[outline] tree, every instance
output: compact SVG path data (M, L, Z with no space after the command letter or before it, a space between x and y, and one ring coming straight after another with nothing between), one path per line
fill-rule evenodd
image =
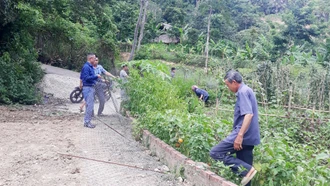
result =
M136 25L134 33L134 38L131 51L128 61L131 61L133 59L135 50L137 46L137 42L138 32L141 22L141 20L143 13L143 9L145 0L140 0L140 11Z
M323 27L320 25L315 24L315 16L314 16L312 7L310 6L311 4L308 5L301 8L297 6L298 7L295 7L289 12L283 16L285 23L287 24L287 28L284 30L283 35L290 38L290 39L294 41L298 44L303 44L304 40L310 43L312 43L312 41L311 37L315 37L320 35Z
M140 33L138 43L137 50L139 50L141 45L141 42L143 38L145 25L146 21L147 12L148 4L148 0L145 0L144 5L143 17L142 20L140 28Z
M176 25L176 24L178 25L182 25L185 17L186 15L186 14L181 8L175 7L167 7L165 11L163 17L165 21L166 19L167 23L168 23Z
M124 0L120 1L116 1L110 4L114 21L117 27L118 31L116 35L117 40L120 41L133 40L134 36L134 32L133 31L135 27L136 21L136 17L138 16L139 6L139 2L135 0Z
M208 19L207 33L207 37L205 51L206 55L205 66L206 73L208 73L208 68L209 52L209 47L210 31L211 20L212 12L212 8L210 7Z

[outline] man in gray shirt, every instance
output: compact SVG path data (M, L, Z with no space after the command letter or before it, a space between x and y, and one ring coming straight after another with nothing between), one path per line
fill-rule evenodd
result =
M253 150L254 146L260 144L260 135L258 119L258 107L256 98L254 93L252 89L243 83L241 74L238 72L230 69L227 73L224 79L225 83L230 90L235 93L237 98L235 106L234 114L234 118L233 129L230 135L225 139L211 149L210 154L211 157L216 160L221 161L227 166L231 165L231 169L236 173L243 177L241 183L243 186L250 185L250 180L254 177L257 172L252 166L253 162ZM231 155L236 152L236 158ZM244 167L243 171L239 170L240 167Z
M120 77L122 81L123 84L127 83L128 73L127 75L128 67L125 63L123 66L122 64L122 70L120 72ZM124 87L122 87L121 90L121 97L122 101L126 101L127 99L127 97L126 92Z
M176 69L177 68L173 67L171 69L171 77L174 78L175 77Z
M103 116L102 111L103 113L105 103L105 101L106 103L104 90L107 86L107 84L102 81L104 80L99 79L96 84L95 87L95 93L99 100L98 116ZM95 74L98 75L104 75L109 76L113 78L117 78L115 76L105 70L102 65L99 64L99 60L97 56L94 64L94 66L93 64Z

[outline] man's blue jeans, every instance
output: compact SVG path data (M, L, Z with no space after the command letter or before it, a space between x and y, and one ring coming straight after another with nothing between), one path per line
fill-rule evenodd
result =
M94 106L94 101L95 89L94 87L90 87L84 86L83 89L83 94L86 104L86 110L84 119L84 123L86 124L90 123L90 122L92 118Z
M243 177L245 176L252 167L253 161L253 152L254 146L242 145L243 149L239 151L236 151L233 144L223 141L220 142L220 143L212 148L210 152L210 156L214 159L218 161L221 161L227 166L231 165L231 168L234 173L238 174ZM241 171L239 170L240 167L243 167L247 170ZM232 156L235 152L236 154L236 158Z

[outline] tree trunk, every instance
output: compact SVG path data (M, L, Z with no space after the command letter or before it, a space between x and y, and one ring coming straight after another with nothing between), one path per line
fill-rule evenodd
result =
M200 0L196 0L196 4L195 5L196 9L198 9Z
M144 5L144 9L142 21L140 25L140 33L138 41L137 50L139 50L141 45L141 42L143 38L144 30L146 19L148 4L148 0L145 0Z
M205 62L205 66L206 74L208 73L208 66L209 50L209 44L210 32L211 16L212 12L212 8L210 8L208 20L207 33L207 39L205 49L206 58Z
M143 8L144 0L140 0L140 10L139 15L135 29L134 36L134 38L131 51L128 61L131 61L133 59L135 50L137 43L138 30L140 25L142 15L143 11Z

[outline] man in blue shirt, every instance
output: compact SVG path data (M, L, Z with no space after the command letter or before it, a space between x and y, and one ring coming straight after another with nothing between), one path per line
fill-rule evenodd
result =
M209 97L209 95L207 91L199 88L195 85L192 86L192 91L195 92L195 93L199 99L205 102L206 103L208 101Z
M243 177L241 183L243 186L250 185L250 180L254 177L257 172L252 165L253 163L253 150L254 146L260 144L260 135L258 119L258 110L257 101L254 93L252 89L243 83L242 78L239 72L230 69L227 73L224 79L225 83L230 90L235 93L237 98L235 106L234 115L234 120L233 129L230 135L225 139L211 149L210 154L211 157L216 160L221 161L227 166L231 165L231 169L236 173ZM236 158L231 155L236 152ZM239 170L240 167L244 167L244 170Z
M88 54L87 57L87 61L82 68L80 76L81 81L82 79L83 89L83 93L86 105L86 110L84 120L84 126L90 128L95 128L95 125L92 124L91 121L93 113L94 103L94 99L95 89L94 87L97 81L97 79L101 77L100 75L96 75L94 71L93 65L95 62L95 54Z
M105 96L104 89L105 89L107 85L100 79L96 82L95 89L96 96L97 96L99 101L98 116L102 116L102 113L104 109L105 101ZM93 65L95 74L98 75L104 75L109 76L115 78L117 78L114 76L110 73L105 70L102 66L102 65L97 64L99 63L99 60L96 56L95 62Z

